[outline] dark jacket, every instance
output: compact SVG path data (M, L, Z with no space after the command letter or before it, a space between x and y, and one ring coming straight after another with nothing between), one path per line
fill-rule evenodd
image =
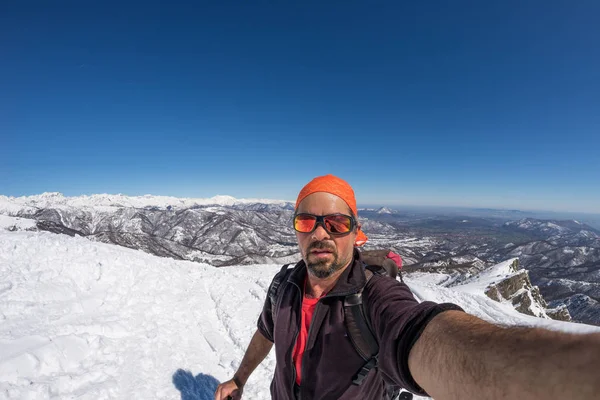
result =
M302 384L299 392L301 400L374 399L384 399L386 384L398 385L415 393L425 394L414 381L408 368L408 353L427 324L435 315L446 310L461 310L458 306L451 304L438 304L431 302L418 303L406 285L388 277L375 275L364 289L363 298L369 312L371 324L380 347L378 368L373 368L360 386L354 385L351 381L365 363L353 346L346 332L343 303L345 296L359 291L367 282L359 252L355 251L354 261L343 273L333 289L317 303L311 323L302 364ZM258 322L258 331L275 344L276 367L271 385L271 395L274 400L294 399L295 371L292 354L299 331L303 293L303 284L307 272L305 264L302 260L297 264L287 280L281 283L279 301L274 324L272 318L271 306L268 295Z

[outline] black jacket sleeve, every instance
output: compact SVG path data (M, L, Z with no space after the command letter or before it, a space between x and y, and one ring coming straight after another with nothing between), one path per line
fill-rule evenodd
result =
M419 304L406 284L381 276L374 276L369 282L365 291L367 305L372 328L379 343L379 353L378 364L384 378L390 384L398 385L416 394L427 395L423 389L414 381L408 366L408 357L411 349L429 322L439 313L449 310L462 310L459 306L449 303L439 304L427 301Z

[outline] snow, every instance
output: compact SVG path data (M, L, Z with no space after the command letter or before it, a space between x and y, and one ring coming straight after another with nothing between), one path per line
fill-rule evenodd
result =
M454 280L452 275L443 273L412 272L408 273L405 273L405 280L408 282L418 282L421 284L432 284L438 286L447 286L447 284L453 282Z
M0 282L6 283L0 289L0 399L50 398L107 399L153 398L178 399L181 395L172 382L173 375L180 369L211 375L222 381L232 375L252 334L269 282L279 266L264 266L218 269L208 265L156 257L136 250L43 232L0 232ZM248 384L245 398L265 399L274 364L271 357L257 371Z
M31 219L17 217L13 217L4 215L0 215L0 229L15 230L19 230L36 229L36 221Z
M1 195L0 196L0 213L3 214L14 215L20 212L33 213L35 212L35 208L27 205L15 203L11 198Z
M419 300L427 300L441 303L446 302L456 303L460 306L467 312L492 323L508 326L531 326L540 327L557 331L576 333L583 333L600 332L600 327L582 324L539 318L519 313L509 304L496 302L483 294L474 294L458 291L455 287L449 288L441 287L432 282L413 281L407 277L405 281Z
M578 236L586 238L589 238L600 237L600 236L599 236L593 232L586 230L581 230L578 234Z
M500 281L510 276L515 274L515 272L511 266L516 259L517 258L512 258L487 269L471 278L464 281L459 285L454 287L454 289L467 293L478 295L479 294L484 294L486 288L492 284Z
M434 239L427 237L423 237L421 238L406 238L400 239L394 242L393 243L395 247L402 248L411 248L415 247L419 248L421 247L430 246L436 243Z
M286 205L289 201L266 199L239 199L229 196L220 195L209 198L180 198L176 197L147 195L141 196L128 196L120 194L98 194L73 197L67 197L59 193L44 193L40 195L17 197L0 196L0 212L4 214L15 214L22 210L29 212L38 208L54 208L67 207L92 208L104 211L109 211L113 208L131 207L135 208L156 207L161 209L174 208L187 208L197 206L213 205L228 206L239 204L250 204L257 203Z
M518 222L518 227L522 228L523 229L527 229L534 226L532 225L534 225L532 221L525 219ZM511 222L507 222L506 225L511 225Z
M548 228L550 228L554 229L559 230L559 231L564 229L564 228L560 226L550 222L549 222L545 224Z
M204 264L156 257L141 251L90 241L84 238L40 232L0 230L0 399L182 399L184 391L193 389L205 395L220 381L230 378L239 364L252 334L270 282L280 265L263 265L217 268ZM560 330L576 332L600 331L597 327L540 319L520 314L510 307L493 301L480 293L475 294L438 286L436 281L407 276L408 284L419 299L456 303L481 318L503 324L538 325ZM274 361L272 353L250 378L245 390L244 399L268 399Z

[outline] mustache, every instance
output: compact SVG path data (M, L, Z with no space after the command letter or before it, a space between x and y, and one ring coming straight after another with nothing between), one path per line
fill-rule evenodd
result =
M310 244L307 250L309 252L312 250L328 250L334 253L335 253L335 248L326 242L322 241L318 241Z

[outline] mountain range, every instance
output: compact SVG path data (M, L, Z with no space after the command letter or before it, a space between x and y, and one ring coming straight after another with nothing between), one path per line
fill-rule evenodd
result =
M0 196L0 214L5 216L4 226L10 230L39 230L74 236L82 236L94 241L109 243L144 251L155 255L210 264L219 267L250 264L279 264L295 262L300 258L291 222L294 206L292 202L257 199L237 199L227 196L219 196L209 199L180 199L175 197L106 195L66 197L58 193L46 193L42 195L16 198ZM389 208L359 209L359 218L369 239L365 248L388 248L402 255L405 274L426 272L446 276L445 285L456 285L502 261L518 258L520 268L527 270L533 286L537 286L549 309L559 310L566 307L574 321L600 325L600 231L575 220L544 220L532 218L510 219L519 214L511 212L504 216L467 216L402 212Z

